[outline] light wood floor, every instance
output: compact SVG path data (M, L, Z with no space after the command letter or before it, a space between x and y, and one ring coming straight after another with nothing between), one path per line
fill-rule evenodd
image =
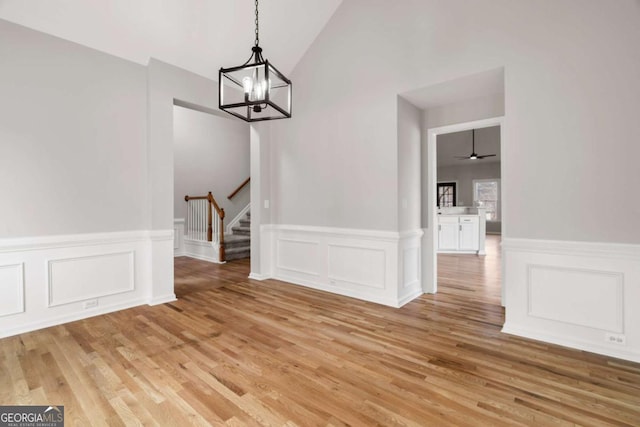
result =
M485 257L447 255L439 256L440 292L436 295L425 295L398 310L269 280L262 282L248 280L248 262L243 260L220 266L185 258L176 259L177 302L154 307L140 307L0 340L0 404L64 404L68 425L139 425L184 426L192 425L407 426L499 426L640 425L640 365L500 334L504 314L499 304L499 261L496 250ZM497 249L497 238L489 243Z

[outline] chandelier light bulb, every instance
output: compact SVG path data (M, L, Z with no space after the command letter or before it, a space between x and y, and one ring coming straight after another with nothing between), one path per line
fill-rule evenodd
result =
M243 88L245 94L250 95L252 91L253 85L253 80L251 77L247 76L242 79Z

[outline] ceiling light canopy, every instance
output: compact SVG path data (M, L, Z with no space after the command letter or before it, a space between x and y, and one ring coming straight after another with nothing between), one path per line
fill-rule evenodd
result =
M258 0L255 0L255 43L250 57L243 65L219 69L219 109L249 122L287 118L291 118L292 94L292 82L287 78L262 56L262 50L259 46L259 33Z

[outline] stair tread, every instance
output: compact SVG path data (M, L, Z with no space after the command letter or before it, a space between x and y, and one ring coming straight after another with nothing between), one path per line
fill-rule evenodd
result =
M241 259L250 257L251 251L250 252L251 239L250 235L251 231L251 219L250 212L248 212L243 218L239 220L237 224L231 228L233 234L229 234L225 236L225 253L228 260Z
M250 240L250 236L244 235L230 234L226 234L225 232L225 241L226 243L235 242L240 242L245 241L249 242Z
M246 246L248 247L237 247L233 248L225 249L225 254L232 254L244 252L250 252L250 246Z

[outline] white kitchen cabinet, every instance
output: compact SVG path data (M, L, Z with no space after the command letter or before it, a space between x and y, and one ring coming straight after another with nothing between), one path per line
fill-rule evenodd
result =
M478 215L447 215L438 217L438 252L445 252L478 253L480 244L480 234L479 219Z
M438 248L441 250L449 250L454 251L458 250L459 230L459 222L457 216L450 217L441 217L439 222L438 239Z
M460 217L459 219L459 245L457 249L467 251L477 251L479 248L479 217Z

